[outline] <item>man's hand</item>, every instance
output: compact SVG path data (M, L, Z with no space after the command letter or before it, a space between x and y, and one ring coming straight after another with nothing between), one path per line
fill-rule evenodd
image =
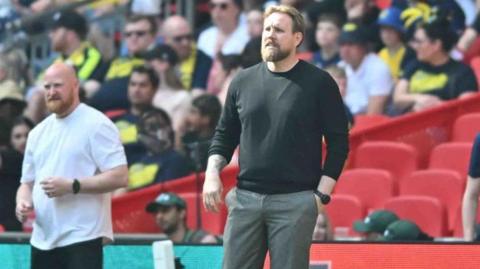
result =
M443 101L439 98L435 96L427 94L423 94L418 96L417 95L415 103L412 109L415 112L421 111L435 106L440 105Z
M220 177L218 173L205 173L205 181L203 187L203 199L204 207L208 210L206 211L218 212L220 208L222 201L223 185L221 181Z
M49 198L60 197L68 193L72 193L73 192L72 188L73 180L60 177L48 177L46 178L40 182L40 186L41 186L45 193Z
M31 201L22 200L17 203L15 212L18 220L23 223L26 219L29 214L33 211L33 205L31 202Z

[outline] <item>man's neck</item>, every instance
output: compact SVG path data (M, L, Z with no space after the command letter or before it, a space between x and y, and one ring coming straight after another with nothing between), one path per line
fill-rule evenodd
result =
M448 54L442 53L440 53L434 57L433 58L430 62L431 65L435 66L439 66L444 64L448 62L450 58Z
M219 31L225 36L228 36L235 31L238 25L238 18L235 22L227 23L225 23L220 26L218 26Z
M286 58L280 61L275 62L267 61L267 65L268 69L272 72L286 72L292 69L299 61L297 57L296 58L295 53L292 53Z
M176 231L171 234L168 234L169 239L173 241L175 243L182 243L184 240L187 230L185 226L180 224Z
M71 114L78 106L80 103L80 102L78 99L77 101L73 101L75 102L65 111L59 114L58 112L56 115L56 117L59 118L64 118Z

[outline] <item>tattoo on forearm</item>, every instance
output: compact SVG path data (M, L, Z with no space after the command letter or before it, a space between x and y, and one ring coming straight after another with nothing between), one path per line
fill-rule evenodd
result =
M207 171L215 172L219 172L227 165L227 161L226 160L223 156L219 155L213 155L209 157L207 167Z

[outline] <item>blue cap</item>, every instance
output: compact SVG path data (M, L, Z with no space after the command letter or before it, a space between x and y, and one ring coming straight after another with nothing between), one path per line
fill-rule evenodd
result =
M381 12L377 21L377 22L380 26L384 26L391 27L400 32L401 33L405 33L405 29L401 17L402 10L398 8L394 7L389 7L391 8L386 9Z

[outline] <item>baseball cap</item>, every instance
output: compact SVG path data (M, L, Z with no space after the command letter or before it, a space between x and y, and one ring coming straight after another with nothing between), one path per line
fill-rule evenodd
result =
M151 50L147 51L143 54L143 58L147 59L148 60L159 59L165 61L166 61L171 65L176 65L178 61L178 57L174 49L168 45L162 44L157 46Z
M383 234L388 225L398 220L397 215L390 211L386 210L377 210L368 215L363 221L361 220L355 221L353 225L354 230L361 233L368 233L373 232Z
M342 32L341 32L339 40L340 44L349 43L362 44L366 44L368 41L368 32L364 26L360 24L352 22L347 22L342 28Z
M424 233L415 223L407 220L397 220L389 225L384 232L382 240L387 241L401 241L422 240L427 240L431 241L433 238Z
M82 38L86 36L88 29L87 23L84 17L78 13L72 10L67 10L61 11L55 13L52 17L51 28L55 29L60 27L64 27L77 33Z
M165 192L167 193L162 193L153 201L148 204L145 209L148 213L153 213L157 212L160 207L167 207L176 206L183 209L186 208L186 202L180 197L174 193L170 192Z
M381 26L385 26L390 27L396 30L401 33L405 33L405 29L403 25L403 21L401 20L401 16L402 10L398 8L394 7L389 7L391 8L386 9L381 12L377 21L377 23Z

